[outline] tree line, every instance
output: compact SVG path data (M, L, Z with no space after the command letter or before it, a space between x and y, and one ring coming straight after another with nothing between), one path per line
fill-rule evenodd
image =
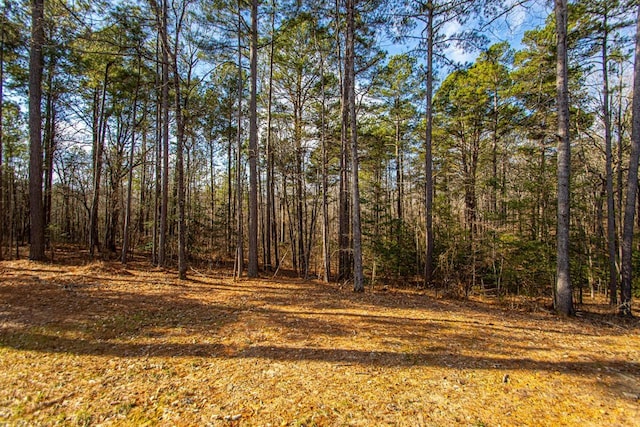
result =
M186 278L189 264L233 261L234 275L252 277L286 268L305 278L341 281L362 292L366 283L412 283L462 295L477 291L495 294L553 295L556 310L569 315L584 292L605 294L622 315L631 315L632 295L640 290L631 273L639 268L640 248L632 239L640 224L637 175L640 138L638 3L631 0L555 0L552 13L537 27L526 32L516 49L506 41L491 43L487 34L537 2L424 0L400 2L368 1L149 0L137 2L34 0L3 2L0 33L0 258L17 257L27 244L32 260L42 260L61 243L82 244L91 256L118 257L125 264L134 252L148 255L155 266L177 267L180 278ZM459 64L449 55L453 48L472 50L478 55L472 63ZM412 46L403 54L388 54L388 46Z

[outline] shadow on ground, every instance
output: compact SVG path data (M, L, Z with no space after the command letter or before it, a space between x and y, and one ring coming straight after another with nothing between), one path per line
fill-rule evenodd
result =
M637 376L640 369L639 360L622 360L577 347L584 355L569 354L579 336L596 339L603 335L615 336L631 333L621 328L599 330L581 325L579 320L562 319L543 314L526 316L476 304L434 299L426 295L394 292L355 294L335 286L289 279L232 281L201 273L191 281L168 280L164 271L152 271L142 264L135 264L126 269L111 267L101 263L99 268L83 267L73 273L73 266L29 263L29 269L4 265L4 274L0 281L0 346L19 350L126 358L155 357L251 358L284 361L312 361L380 366L427 366L448 368L547 371L561 371L579 375L621 373ZM530 352L558 353L558 357L534 358Z

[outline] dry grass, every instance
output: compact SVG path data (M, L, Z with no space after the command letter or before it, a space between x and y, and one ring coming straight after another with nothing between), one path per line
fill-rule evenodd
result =
M191 280L179 282L174 275L139 262L123 268L117 263L97 262L83 265L79 262L39 263L16 261L0 262L0 425L338 425L464 425L468 426L547 425L640 426L640 326L636 320L624 323L607 314L590 313L576 319L559 318L541 310L520 310L479 302L457 302L410 291L376 291L358 295L336 286L290 279L231 280L225 271L190 271Z

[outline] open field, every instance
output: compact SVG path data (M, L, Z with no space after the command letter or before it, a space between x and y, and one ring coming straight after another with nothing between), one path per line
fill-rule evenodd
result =
M358 295L334 285L290 279L231 280L228 271L190 270L190 281L178 281L173 273L136 262L123 269L118 263L67 261L53 264L18 261L0 262L0 425L356 425L437 425L496 426L525 425L640 426L640 323L588 312L575 319L560 318L543 310L522 311L482 302L439 299L418 291L374 290Z

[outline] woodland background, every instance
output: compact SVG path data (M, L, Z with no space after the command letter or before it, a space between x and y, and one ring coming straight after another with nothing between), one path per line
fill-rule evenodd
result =
M543 10L549 5L534 2L468 1L214 1L22 1L5 0L1 9L0 46L0 258L17 258L29 242L31 259L55 258L56 248L68 244L87 249L92 257L129 259L132 253L145 254L155 266L177 266L183 278L191 265L234 265L235 275L292 270L297 276L353 284L415 284L458 295L480 292L496 295L552 295L556 286L558 177L558 27L554 13L518 41L490 43L490 31L508 33L512 16ZM633 55L637 3L614 0L586 0L555 5L567 13L568 95L571 179L568 260L575 299L602 292L616 305L619 301L628 182L638 181L629 168L632 143ZM459 64L446 55L454 47L478 53L474 62ZM405 46L407 53L389 54L390 46ZM637 271L640 252L633 247L633 266ZM630 294L620 297L630 313ZM637 280L629 291L640 292Z

